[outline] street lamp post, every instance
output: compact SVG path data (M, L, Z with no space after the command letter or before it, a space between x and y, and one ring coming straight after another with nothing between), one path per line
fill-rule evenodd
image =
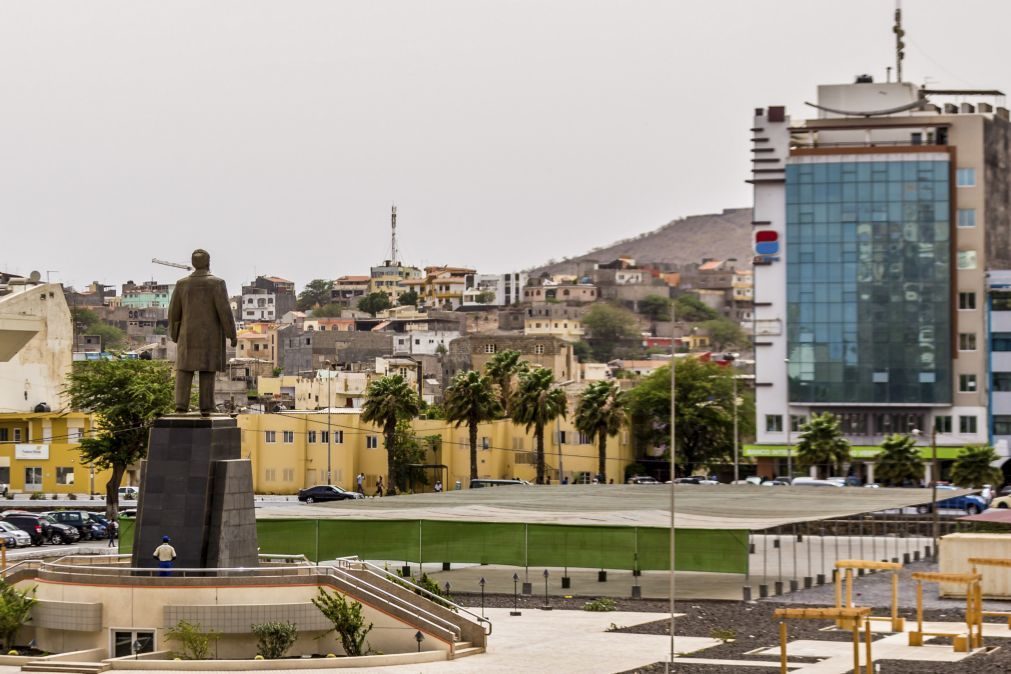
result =
M327 403L327 460L326 485L332 484L332 466L331 462L332 454L332 432L331 428L332 420L332 383L333 373L337 364L327 360L324 363L327 369L327 386L328 390Z
M675 538L675 504L676 434L676 340L674 336L674 330L676 323L676 303L672 301L671 306L672 338L671 344L670 385L671 400L670 411L670 442L669 446L670 460L670 520L669 553L670 568L669 579L669 607L670 611L669 646L669 658L665 668L667 672L674 672L675 644L675 591L676 587L675 572L676 547Z
M792 423L792 417L790 409L789 384L789 358L785 358L785 394L786 412L784 420L786 433L787 457L787 476L792 484L793 474L792 449L791 439Z
M937 504L937 484L940 476L937 455L937 445L936 441L937 429L935 424L931 431L931 502L932 526L932 553L936 560L939 553L938 549L939 541L939 516ZM911 433L916 436L921 436L923 432L919 429L913 429Z

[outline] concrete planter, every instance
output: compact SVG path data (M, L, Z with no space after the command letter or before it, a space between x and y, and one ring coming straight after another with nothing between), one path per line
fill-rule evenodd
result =
M320 658L297 658L266 660L245 659L241 660L179 660L154 658L149 654L141 659L135 659L131 656L120 658L104 660L114 670L155 671L217 671L221 672L240 671L305 670L347 668L375 668L394 665L414 664L443 661L447 659L447 653L443 651L423 651L419 653L411 653L354 657Z

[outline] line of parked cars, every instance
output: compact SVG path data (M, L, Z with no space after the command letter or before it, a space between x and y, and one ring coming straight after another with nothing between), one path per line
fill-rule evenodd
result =
M77 510L35 512L8 510L0 514L0 537L8 547L40 546L44 544L62 545L75 543L82 540L107 539L116 526L100 514Z

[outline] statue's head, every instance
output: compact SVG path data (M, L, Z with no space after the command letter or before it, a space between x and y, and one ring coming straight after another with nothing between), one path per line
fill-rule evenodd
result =
M192 254L192 258L191 258L193 267L197 270L209 270L210 260L210 256L208 252L202 249L197 249Z

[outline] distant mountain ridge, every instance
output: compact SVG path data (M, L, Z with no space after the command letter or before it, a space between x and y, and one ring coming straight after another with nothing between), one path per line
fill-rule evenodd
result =
M602 247L597 248L578 256L540 266L530 270L531 274L549 273L554 274L576 273L576 262L591 260L609 262L621 256L630 256L640 263L663 263L681 265L701 262L703 258L722 259L737 258L743 265L753 256L752 241L752 208L732 208L717 214L694 215L675 220L652 231Z

